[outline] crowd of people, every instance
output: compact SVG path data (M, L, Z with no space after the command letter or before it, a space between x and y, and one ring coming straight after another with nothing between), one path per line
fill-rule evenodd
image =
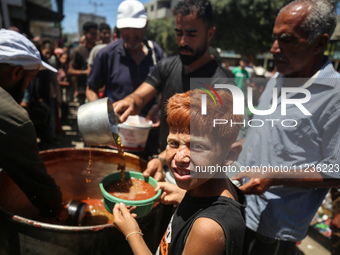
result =
M86 100L86 95L87 77L90 71L95 58L98 51L111 42L120 38L120 31L115 27L113 31L113 36L109 25L105 23L98 24L93 22L86 22L83 26L83 34L79 39L78 44L73 44L66 47L62 39L56 40L50 38L42 39L39 37L33 37L31 41L40 53L42 59L56 69L57 73L46 70L39 72L26 89L20 105L26 109L34 125L37 134L39 145L39 149L43 150L58 146L60 142L62 131L62 124L67 124L69 111L69 102L79 102L79 105L84 104ZM15 27L11 27L7 29L20 33L19 29ZM104 97L103 92L104 88L100 89L100 97Z
M339 167L340 148L340 76L324 52L337 24L336 10L331 0L295 0L281 9L273 26L274 41L271 49L277 69L274 74L250 63L248 57L241 57L238 66L231 71L209 44L215 35L214 12L209 0L181 0L173 7L178 55L163 58L163 51L157 43L144 37L149 22L143 4L137 0L125 0L118 6L116 28L112 31L108 24L85 23L79 46L71 49L40 38L29 40L12 29L0 30L0 74L5 77L0 89L0 142L7 147L1 146L0 165L19 185L36 206L45 213L60 214L60 192L38 156L38 150L48 148L49 144L58 142L62 122L67 122L68 103L75 100L80 104L109 96L121 123L130 115L139 114L154 121L154 129L149 137L145 153L140 155L149 160L143 176L152 176L159 182L157 189L163 189L160 201L166 204L178 204L156 254L213 254L276 255L294 253L296 243L305 238L310 223L331 187L335 202L339 196L336 189L340 187ZM201 113L201 99L206 90L192 88L192 79L209 79L211 84L231 83L246 97L244 116L233 115L233 97L224 90L216 90L222 107L205 116ZM138 225L124 204L116 204L114 209L115 225L126 237L134 253L150 254ZM231 166L235 160L242 167L256 167L258 171L240 172L231 180L223 174L203 175L194 174L196 167L216 165ZM248 123L253 119L266 124L270 117L271 125L219 125L215 130L209 123L214 120L227 118L233 123ZM336 209L332 223L335 234L340 228L339 211ZM262 171L271 166L279 166L290 170L285 173ZM54 203L45 203L46 198L42 193L55 197ZM306 93L308 99L301 103L286 103L301 100L301 93ZM13 156L21 153L22 161L15 164ZM207 98L208 110L217 103ZM32 176L24 174L28 166L33 169ZM286 106L284 115L281 107L273 107L274 103ZM274 122L286 123L295 120L293 127ZM22 127L27 132L19 135L18 127ZM33 126L40 143L37 148ZM338 253L339 244L334 244L334 254ZM27 61L19 57L23 51ZM315 171L319 165L324 171ZM31 118L25 116L24 107ZM30 152L21 152L30 147ZM46 186L40 184L47 180Z

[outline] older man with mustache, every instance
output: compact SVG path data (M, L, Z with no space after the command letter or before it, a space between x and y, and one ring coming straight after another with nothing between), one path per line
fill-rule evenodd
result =
M289 4L281 10L276 20L273 30L274 42L270 51L274 57L278 72L275 77L269 81L259 101L258 110L270 109L274 103L273 92L276 88L278 92L277 101L278 107L269 115L254 115L253 119L257 119L265 122L269 119L276 121L271 124L260 127L249 127L243 148L238 160L242 167L256 169L259 173L251 172L239 174L238 179L247 176L252 177L239 188L247 195L246 221L247 227L244 254L259 254L263 255L284 254L294 254L296 242L305 238L310 222L321 204L330 187L340 187L339 163L340 151L340 75L335 71L329 58L324 55L324 51L337 23L337 15L336 10L332 2L328 0L298 0Z

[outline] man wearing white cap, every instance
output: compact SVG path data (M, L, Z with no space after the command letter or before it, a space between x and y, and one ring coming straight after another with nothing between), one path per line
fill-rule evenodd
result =
M24 92L30 81L35 77L39 70L47 68L54 72L58 72L54 68L42 61L39 53L35 46L26 38L17 32L3 29L0 32L0 127L0 170L5 171L22 190L35 206L40 209L41 214L45 216L56 215L62 210L62 197L59 188L55 183L53 178L47 174L46 168L38 152L39 151L36 140L36 136L34 127L25 109L18 104L21 100Z
M99 52L93 64L88 80L87 99L91 101L98 99L98 90L104 85L106 85L105 96L109 97L113 102L120 100L135 90L146 78L148 74L153 67L163 56L163 52L159 45L152 41L147 41L144 37L147 29L148 19L143 4L136 0L125 0L118 6L117 21L116 25L121 34L121 39L115 41L110 44ZM146 115L151 107L154 103L154 101L147 104L141 112L142 115Z
M114 102L122 99L134 91L144 81L151 70L163 56L163 50L153 41L144 38L147 29L148 19L143 4L136 0L125 0L118 7L117 21L116 25L121 34L121 39L115 41L99 51L92 66L90 74L87 81L88 85L86 94L89 102L98 99L98 95L99 89L105 85L105 89L104 96L109 98ZM136 154L144 158L154 154L157 150L157 134L158 130L151 130L145 150ZM140 116L146 116L151 108L155 103L155 97L141 110Z

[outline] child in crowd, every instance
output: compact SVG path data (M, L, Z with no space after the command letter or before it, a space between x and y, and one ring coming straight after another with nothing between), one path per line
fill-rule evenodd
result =
M205 116L201 114L201 96L206 93L199 89L180 94L176 94L169 99L167 105L167 121L169 125L169 134L167 140L168 144L166 150L166 161L174 176L178 186L164 182L158 183L156 190L161 188L163 192L160 199L164 204L178 203L179 205L171 219L166 232L160 244L156 254L242 254L242 250L245 227L244 215L245 197L240 191L226 176L224 172L205 172L200 170L206 169L210 166L225 168L231 164L238 156L242 147L236 140L240 125L219 125L213 126L213 119L226 119L234 122L241 122L243 118L239 115L233 115L232 96L224 90L217 91L223 104L216 106L211 98L207 97L207 106L208 112ZM143 240L141 229L125 205L121 203L115 205L113 212L115 225L125 236L135 254L152 254Z
M73 87L71 86L70 77L68 74L69 61L69 57L67 52L62 52L59 57L58 60L58 72L57 77L61 90L61 119L63 123L67 123L67 118L69 111L68 106L69 102L73 101Z

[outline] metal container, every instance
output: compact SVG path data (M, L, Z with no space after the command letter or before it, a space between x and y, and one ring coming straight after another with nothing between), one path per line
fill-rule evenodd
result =
M24 194L4 171L0 171L0 255L32 254L67 255L85 254L89 255L96 254L100 255L111 254L132 254L131 250L123 235L111 224L105 224L93 226L65 226L45 223L33 220L39 212L29 201ZM64 149L50 150L41 152L41 156L47 166L48 172L54 177L56 182L60 187L63 194L65 204L72 200L80 200L90 198L94 199L103 197L99 188L100 181L107 175L117 171L118 153L112 150L95 148L76 149ZM140 227L144 234L144 238L153 253L155 251L164 233L172 213L172 208L158 203L147 216L138 219ZM147 166L145 161L134 155L126 153L127 171L135 171L140 172Z
M112 102L109 98L103 98L82 105L78 108L77 117L78 127L81 135L85 143L89 145L105 146L108 145L115 145L114 136L118 134L118 120L116 115L113 109Z

